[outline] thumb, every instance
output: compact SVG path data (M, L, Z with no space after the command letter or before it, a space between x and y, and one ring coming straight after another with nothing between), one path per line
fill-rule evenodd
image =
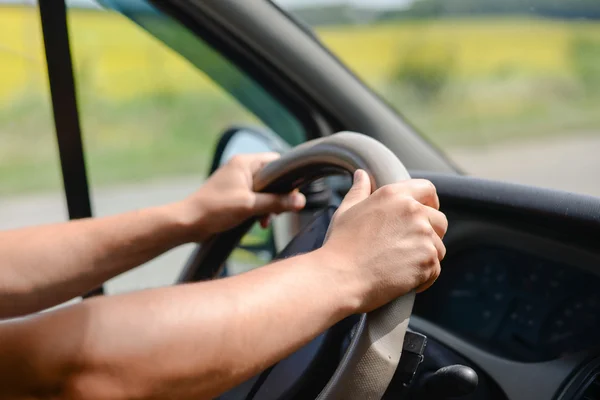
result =
M355 205L369 197L371 193L371 184L370 179L367 173L363 170L358 169L354 174L354 180L353 185L346 195L342 202L338 208L338 212L342 213L346 211Z
M252 209L254 215L258 215L277 214L288 211L298 211L302 209L306 203L306 199L304 195L296 191L283 195L264 193L255 193L255 200L253 210Z

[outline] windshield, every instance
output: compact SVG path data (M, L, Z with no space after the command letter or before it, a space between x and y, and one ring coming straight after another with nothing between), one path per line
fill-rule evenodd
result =
M600 112L600 3L596 0L576 0L565 2L550 0L356 0L352 1L320 0L275 0L276 3L313 28L322 42L364 81L386 100L421 133L445 152L468 173L480 176L600 195L600 181L595 177L600 168Z

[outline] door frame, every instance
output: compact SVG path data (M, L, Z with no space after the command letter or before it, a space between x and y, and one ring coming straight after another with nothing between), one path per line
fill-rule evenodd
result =
M92 211L80 122L77 103L77 95L70 47L66 5L65 0L40 1L38 5L43 38L55 130L57 140L63 185L69 220L93 217ZM88 297L104 294L104 289L102 285L83 296Z

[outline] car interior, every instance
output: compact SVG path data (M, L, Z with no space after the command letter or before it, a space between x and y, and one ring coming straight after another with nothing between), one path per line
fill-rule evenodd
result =
M224 400L345 399L395 399L600 400L600 199L590 195L469 176L459 169L443 152L419 134L404 118L338 59L307 25L270 0L196 0L104 0L101 4L124 15L207 75L266 125L265 129L243 124L227 127L212 154L211 171L236 154L268 150L282 153L281 159L263 170L255 180L257 190L281 192L299 187L307 196L307 208L298 214L278 217L263 242L247 244L247 235L257 234L253 220L194 249L176 283L225 278L245 270L229 257L241 249L267 261L316 249L322 244L335 209L351 185L350 172L364 167L379 185L413 177L434 182L450 227L444 240L448 253L442 264L442 275L430 289L416 296L410 294L371 314L353 316L335 325L305 347L250 380L219 397ZM70 54L65 8L40 2L49 78L67 202L71 219L92 216ZM102 287L89 296L103 294Z

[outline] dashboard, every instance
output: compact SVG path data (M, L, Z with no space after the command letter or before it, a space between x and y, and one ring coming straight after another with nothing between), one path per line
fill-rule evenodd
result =
M537 399L575 400L590 384L591 378L600 374L600 246L600 200L573 194L474 179L469 177L428 174L412 174L432 180L437 187L443 209L449 219L449 230L444 240L448 250L439 279L430 289L417 295L410 328L429 337L424 365L429 363L422 373L427 374L447 365L458 364L469 365L478 371L480 386L485 393L472 398L524 400ZM315 340L315 346L308 346L278 365L265 379L262 388L272 396L282 379L278 372L300 377L314 355L330 347ZM247 391L243 394L230 392L221 399L247 398ZM251 381L241 389L251 391L256 382ZM343 345L332 358L339 357L345 352ZM332 185L335 193L343 191ZM349 185L338 185L346 191Z
M448 257L443 264L443 272L433 288L416 297L415 314L440 326L492 353L505 358L523 362L538 362L554 359L584 350L597 344L600 330L600 278L591 273L555 260L546 259L507 247L483 245L464 249Z

